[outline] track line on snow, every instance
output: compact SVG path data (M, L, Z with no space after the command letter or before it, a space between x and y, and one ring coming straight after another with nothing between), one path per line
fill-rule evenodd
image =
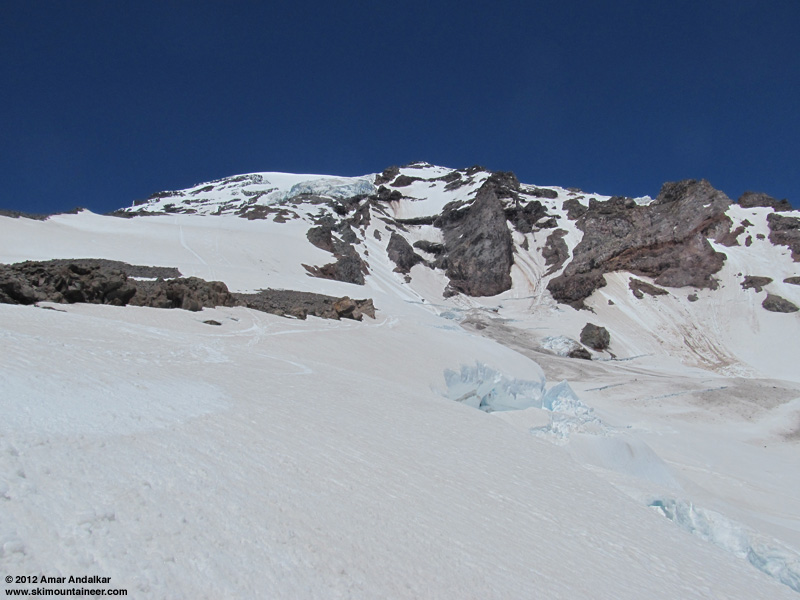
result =
M179 237L182 247L192 254L203 266L209 267L212 280L214 277L214 270L210 266L207 261L190 247L186 242L184 233L183 228L181 224L177 222L177 216L175 221L178 225L179 231Z

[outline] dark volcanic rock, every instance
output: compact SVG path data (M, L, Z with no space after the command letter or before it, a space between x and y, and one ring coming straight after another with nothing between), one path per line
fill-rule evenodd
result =
M414 226L425 225L433 225L438 218L435 216L421 216L423 217L401 218L395 218L393 221L405 231L406 229L401 226L410 225Z
M498 183L490 179L479 188L474 202L466 208L446 206L441 217L437 221L437 225L442 229L447 256L446 261L446 273L450 280L449 289L454 292L461 292L470 296L493 296L511 288L510 269L513 263L513 243L511 233L507 225L502 204L497 195Z
M354 211L352 216L348 220L352 227L365 228L371 223L371 213L370 209L371 203L370 201L366 201Z
M323 221L320 225L310 228L307 232L307 239L314 245L321 249L332 253L337 260L322 267L303 265L312 276L362 285L366 282L363 276L369 272L367 266L352 245L359 241L348 222L335 223L332 219Z
M576 347L569 351L567 356L570 358L574 358L588 360L592 359L591 353L583 347Z
M396 266L396 271L403 273L408 273L414 265L425 262L424 259L414 252L413 248L404 237L394 231L391 235L390 240L387 246L387 252L388 256Z
M638 279L632 278L629 282L629 288L637 299L643 299L645 293L654 297L661 295L669 295L668 291Z
M333 228L329 225L308 228L306 235L307 239L315 246L330 253L334 253Z
M729 217L724 219L720 219L717 223L711 225L704 233L708 237L714 239L715 242L728 247L739 246L738 237L747 230L743 224L732 230L732 222Z
M240 217L250 220L267 220L271 215L275 215L273 219L276 222L283 223L294 218L299 218L296 213L285 208L275 208L270 206L260 205L254 205L240 209L234 213Z
M567 235L567 231L560 229L556 229L548 237L542 251L542 255L545 259L545 265L551 266L544 275L550 275L560 269L569 257L569 250L567 245L563 238Z
M514 173L510 171L493 171L487 180L494 184L496 193L500 197L512 197L512 193L520 191L520 184L518 179Z
M767 216L768 224L770 228L769 241L775 245L784 245L789 247L792 253L793 261L800 262L800 218L784 216L772 213Z
M778 200L762 192L758 192L746 191L738 200L739 205L744 208L761 207L768 207L778 212L787 211L791 211L792 207L787 199Z
M167 272L171 274L178 270L155 267L145 267L97 259L82 259L77 261L61 260L42 262L28 262L11 265L0 265L0 302L16 304L32 304L37 302L110 304L120 306L128 304L144 306L198 310L205 306L234 305L225 285L220 282L209 282L196 278L149 281L137 281L129 279L125 271L149 275ZM122 265L122 269L114 268L109 265Z
M546 207L542 203L537 200L533 200L522 205L518 202L506 207L504 211L507 220L511 222L515 229L522 233L530 233L537 226L537 222L548 215ZM539 229L543 226L539 224Z
M31 304L41 301L47 301L59 303L73 303L80 302L100 304L124 305L133 297L137 290L135 285L120 270L97 266L88 266L60 261L56 263L31 261L12 265L0 265L0 302L15 304Z
M303 265L310 275L321 278L328 279L361 285L364 285L365 281L364 276L366 268L365 264L358 254L351 248L352 252L338 257L336 261L319 267L315 266Z
M417 181L422 181L423 179L419 177L413 177L405 175L399 175L390 185L393 187L405 187Z
M371 299L357 300L286 290L263 290L254 294L231 294L223 282L209 282L195 277L150 281L129 280L124 271L132 272L150 269L169 269L161 267L145 267L97 259L81 259L80 261L58 260L43 262L29 262L12 265L0 265L0 303L19 304L31 304L44 301L59 303L84 303L145 306L157 308L180 308L196 312L205 307L226 306L246 306L253 309L276 314L304 318L309 315L334 319L347 318L361 320L364 314L374 318L375 309ZM104 263L121 265L122 269L111 268ZM220 325L218 321L206 320L207 325Z
M605 202L590 201L588 210L578 220L577 225L585 234L574 250L573 258L561 275L550 281L548 288L557 301L581 308L585 299L596 289L605 285L604 273L624 270L653 278L656 284L671 287L693 286L699 288L715 288L717 284L712 275L721 269L725 256L714 251L706 238L708 230L728 219L724 212L731 203L728 198L705 181L688 180L664 185L657 199L648 205L638 205L630 198L614 197Z
M772 312L787 313L797 312L799 310L797 306L791 302L779 296L771 294L768 294L766 298L762 303L762 307L767 310Z
M56 259L44 262L48 265L59 266L67 266L71 264L75 264L84 267L98 267L108 269L117 270L129 277L156 278L160 278L167 279L181 277L181 273L176 267L160 267L154 266L134 265L119 261L103 259L86 258L82 259Z
M400 172L399 166L390 166L381 173L376 176L374 183L376 187L390 182L394 180Z
M554 190L545 188L535 188L528 193L534 196L540 198L554 199L558 197L558 193Z
M445 248L443 244L432 242L425 240L421 240L414 243L413 246L431 254L435 256L439 256L445 252Z
M200 311L203 307L232 306L236 304L226 285L218 281L208 281L195 277L191 277L162 281L136 281L136 293L130 300L129 304L137 306L144 306L158 308L179 308L191 311Z
M772 282L773 280L772 278L760 276L748 276L750 275L744 277L744 279L741 283L741 287L745 290L753 288L757 292L761 292L763 287Z
M279 315L305 319L309 316L339 320L343 318L362 320L363 316L375 317L375 308L371 299L355 300L346 297L338 298L321 294L288 290L265 289L253 294L234 294L237 304L245 306L252 309Z
M403 196L399 190L390 190L384 186L380 186L377 191L375 196L375 200L379 202L385 202L385 203L402 200Z
M607 349L610 343L610 334L604 327L598 326L588 322L587 324L583 329L580 336L581 343L595 350L600 351Z
M4 209L0 209L0 217L21 218L26 218L26 219L43 221L48 219L50 215L44 214L36 214L28 213L17 211Z
M563 202L562 209L566 211L568 219L572 220L576 220L583 216L589 209L585 206L576 198L571 198Z
M796 276L794 277L790 277L783 280L785 284L786 283L796 285L800 285L800 277Z

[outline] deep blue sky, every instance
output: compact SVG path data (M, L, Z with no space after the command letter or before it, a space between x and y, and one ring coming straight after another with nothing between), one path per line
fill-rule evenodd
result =
M163 189L178 189L223 176L254 171L282 171L358 175L419 159L456 168L478 163L497 170L513 170L523 182L579 187L602 194L655 195L664 181L703 177L735 199L749 188L800 204L800 54L797 48L800 8L798 0L533 1L477 3L435 2L254 2L241 0L169 2L4 0L0 6L0 208L46 213L81 206L104 213Z

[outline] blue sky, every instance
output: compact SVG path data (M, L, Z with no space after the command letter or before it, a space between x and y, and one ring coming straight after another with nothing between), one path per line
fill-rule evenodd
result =
M749 188L800 204L800 55L796 43L800 20L800 1L562 1L477 3L429 2L169 2L5 0L0 8L0 166L0 208L47 213L82 206L104 213L164 189L178 189L227 175L257 171L279 171L359 175L419 159L456 168L478 164L497 170L512 170L526 183L562 185L605 194L655 195L664 181L703 177L735 199Z

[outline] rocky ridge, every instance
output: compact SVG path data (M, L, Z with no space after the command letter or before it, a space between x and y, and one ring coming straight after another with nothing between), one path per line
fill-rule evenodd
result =
M456 170L419 162L358 178L340 178L262 173L231 177L177 192L162 192L123 211L129 214L159 214L180 211L284 222L298 219L307 222L308 242L332 254L332 263L303 265L310 275L363 286L371 271L366 238L377 240L403 282L413 285L415 269L432 269L443 278L442 296L486 297L499 295L514 287L513 271L525 255L541 266L534 279L556 302L581 309L611 273L631 273L630 289L637 298L669 294L669 288L691 288L687 298L696 302L698 289L714 290L727 257L724 248L747 246L767 238L751 220L735 216L733 209L764 211L770 244L788 247L795 261L800 261L800 220L787 201L748 191L735 203L704 179L665 183L656 199L584 194L581 190L521 184L512 173L491 171L479 166Z
M310 316L332 319L344 318L362 320L363 316L375 317L375 310L372 300L354 300L348 297L336 297L290 290L262 290L256 293L231 293L223 282L205 280L195 277L182 278L176 268L150 267L100 259L86 259L66 260L61 259L42 262L31 261L10 265L0 265L0 303L30 305L40 302L105 304L115 306L142 306L167 309L177 308L196 312L205 308L242 306L270 313L304 319ZM134 279L148 276L149 280Z

